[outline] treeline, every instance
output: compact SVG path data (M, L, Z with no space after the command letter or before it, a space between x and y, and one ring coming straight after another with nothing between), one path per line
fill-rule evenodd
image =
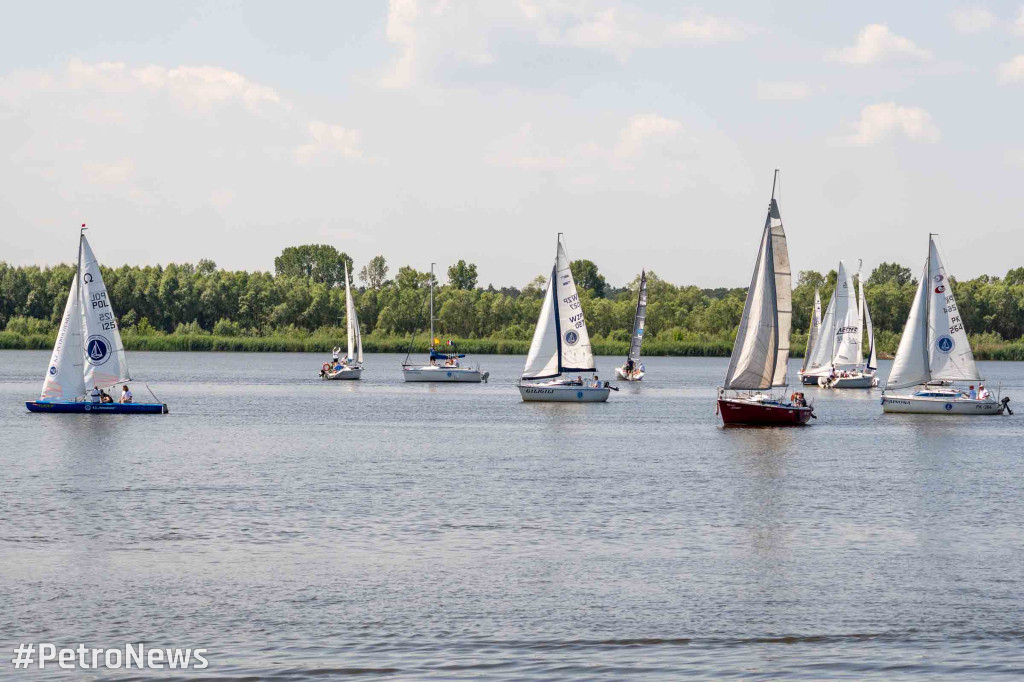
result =
M162 266L101 268L123 332L136 347L152 347L160 336L189 337L199 346L256 347L261 343L244 339L276 339L316 346L344 334L344 271L354 271L352 259L327 244L290 247L275 259L275 272L222 271L211 260ZM542 275L523 287L479 287L476 266L459 260L434 287L438 334L472 343L484 352L491 346L517 349L531 338L546 280ZM645 345L653 352L673 353L673 347L690 354L727 355L742 312L745 288L711 289L671 284L648 272L649 302ZM392 274L384 256L377 256L353 273L354 297L368 350L385 349L427 326L427 296L431 275L404 265ZM23 337L52 336L60 319L73 276L74 266L12 266L0 261L0 330ZM1024 268L1016 268L1002 277L985 276L953 283L968 330L988 343L1024 337ZM623 348L629 337L639 277L620 290L609 285L594 263L582 259L571 264L586 312L587 323L597 350ZM912 271L897 264L883 263L866 278L866 295L882 352L894 352L917 285ZM816 286L825 304L835 285L836 272L802 271L794 286L794 349L802 348Z

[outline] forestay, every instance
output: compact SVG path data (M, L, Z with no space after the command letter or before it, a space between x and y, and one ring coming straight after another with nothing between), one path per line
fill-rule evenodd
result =
M974 381L981 379L967 335L954 295L951 283L941 260L934 238L929 238L928 330L928 342L930 375L932 380Z
M109 299L99 265L83 233L81 240L81 296L85 358L84 384L88 387L96 386L106 388L123 381L130 381L124 350L115 315Z
M634 319L631 342L628 358L635 362L639 362L641 354L641 349L643 338L646 313L647 299L647 286L646 273L642 269L639 285L638 300Z

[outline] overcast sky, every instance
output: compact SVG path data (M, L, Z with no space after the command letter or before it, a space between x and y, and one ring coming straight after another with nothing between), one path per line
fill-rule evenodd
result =
M392 266L444 267L461 258L478 264L481 283L522 285L551 267L558 231L565 232L570 258L590 258L618 286L645 267L678 284L742 286L748 282L776 167L781 168L780 204L795 270L834 268L839 258L900 262L917 270L925 258L927 232L939 232L952 272L962 279L1024 265L1024 4L927 2L734 2L685 7L677 2L628 3L611 0L396 0L307 3L72 2L7 4L0 53L0 261L47 264L74 259L77 225L87 221L95 253L106 266L213 260L224 268L269 269L283 246L325 241L352 255L358 267L380 252Z

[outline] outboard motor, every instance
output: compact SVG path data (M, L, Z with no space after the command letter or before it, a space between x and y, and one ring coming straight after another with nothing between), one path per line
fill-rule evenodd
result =
M1010 398L1008 396L1002 398L1001 402L1004 410L1006 414L1012 415L1013 413L1011 409L1009 408L1008 403L1010 402Z

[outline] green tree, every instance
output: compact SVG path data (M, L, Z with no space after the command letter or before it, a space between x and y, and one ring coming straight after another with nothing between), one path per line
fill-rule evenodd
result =
M476 265L472 263L468 264L463 260L460 259L457 263L449 267L447 272L450 284L456 289L465 290L471 290L476 288L478 278Z
M570 262L570 269L577 286L590 290L598 297L603 297L607 286L604 276L600 274L597 267L592 261L583 259Z
M305 278L332 287L344 285L344 269L346 265L351 271L353 263L351 258L346 254L338 251L335 247L324 244L306 245L285 248L274 261L276 275Z
M383 286L386 281L388 269L384 255L377 255L370 260L360 271L359 278L365 285L374 290L378 290Z
M904 285L913 281L913 275L910 269L895 263L891 263L883 262L873 270L867 281L868 285L879 285L891 282L901 287Z

